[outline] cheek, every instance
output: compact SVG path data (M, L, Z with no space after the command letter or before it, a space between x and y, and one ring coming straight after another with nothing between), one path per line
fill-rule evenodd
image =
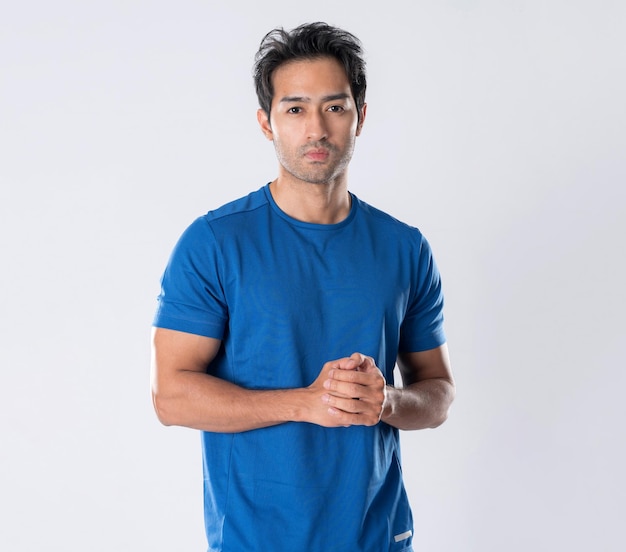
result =
M296 150L299 142L294 135L295 134L288 129L283 127L279 130L276 130L273 134L273 140L276 147L285 152L292 151Z
M273 141L275 153L278 159L282 162L288 163L294 156L291 147L282 140L280 136L275 135Z
M274 142L276 142L284 144L288 139L288 134L282 126L272 126L272 135Z

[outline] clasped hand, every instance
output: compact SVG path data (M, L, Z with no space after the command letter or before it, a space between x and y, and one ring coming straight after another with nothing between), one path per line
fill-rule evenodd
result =
M327 362L323 367L318 377L309 389L314 391L317 400L321 402L321 406L325 406L325 411L316 409L318 416L314 421L320 425L331 427L358 425L375 425L380 421L385 407L386 393L386 380L372 358L359 353L354 353L349 357Z

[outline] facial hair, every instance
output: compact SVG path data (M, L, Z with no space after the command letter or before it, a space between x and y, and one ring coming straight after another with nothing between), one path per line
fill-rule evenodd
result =
M354 146L354 141L348 144L346 149L342 150L334 144L324 141L311 142L297 148L295 154L291 154L283 148L280 142L275 140L274 144L278 161L285 170L294 177L302 181L312 184L327 184L345 171L352 157ZM328 159L322 162L311 161L306 159L307 152L316 149L323 149L328 151Z

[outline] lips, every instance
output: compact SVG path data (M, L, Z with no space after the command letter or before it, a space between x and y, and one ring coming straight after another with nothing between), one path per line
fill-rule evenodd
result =
M306 152L305 157L306 157L314 161L323 161L327 159L329 155L329 151L325 149L314 149Z

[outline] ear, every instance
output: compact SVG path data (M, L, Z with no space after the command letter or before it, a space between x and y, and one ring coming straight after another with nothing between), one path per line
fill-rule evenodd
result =
M367 105L365 102L361 109L360 114L360 118L356 131L356 136L360 136L362 129L365 119L366 115Z
M263 109L259 108L257 111L257 119L260 126L261 130L267 139L271 141L273 140L273 134L270 123L268 115Z

